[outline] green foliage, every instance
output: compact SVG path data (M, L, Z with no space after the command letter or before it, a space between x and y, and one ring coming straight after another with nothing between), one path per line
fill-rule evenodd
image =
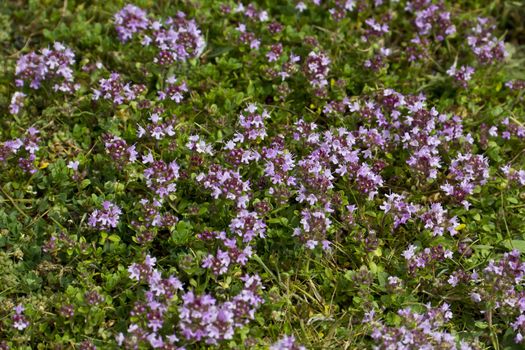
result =
M515 170L525 168L523 137L482 139L482 125L501 126L505 117L523 128L524 118L523 89L516 91L505 88L506 81L524 79L523 21L524 7L519 1L443 1L444 6L451 11L459 33L479 16L496 18L496 35L504 35L509 58L492 65L477 64L461 33L430 43L427 59L411 62L406 59L409 39L414 34L413 21L398 1L386 1L383 7L366 6L335 22L328 10L336 1L299 12L294 1L256 1L255 8L267 10L271 19L283 25L281 32L272 33L259 22L246 20L242 14L225 13L221 6L235 7L234 1L137 1L133 2L159 17L175 16L179 10L198 23L207 44L201 56L164 66L153 63L157 53L153 47L118 41L113 15L125 5L123 1L35 0L0 3L0 142L21 138L29 127L39 128L41 141L33 175L23 171L13 159L0 163L0 350L4 344L13 349L79 349L86 340L101 349L119 348L114 337L138 320L130 315L135 303L144 299L146 286L129 278L128 266L155 255L162 275L176 274L187 288L228 300L241 289L240 277L246 273L257 274L262 278L264 302L249 325L240 328L233 337L216 346L190 341L186 349L265 349L284 334L294 334L300 343L311 349L372 349L374 324L362 321L369 310L379 310L379 319L388 326L399 327L404 323L397 311L407 307L423 313L425 304L450 304L455 319L444 327L448 332L481 348L517 349L511 324L515 319L489 304L480 306L471 300L471 280L453 287L447 282L454 271L477 272L513 248L525 255L525 190L503 174L500 168L510 163ZM471 153L485 155L491 166L487 183L472 190L469 210L445 197L439 187L448 176L444 168L436 181L415 175L407 164L408 149L378 149L385 164L381 174L386 180L379 196L371 199L359 192L349 175L341 176L333 190L333 206L340 217L350 203L356 206L355 225L348 225L338 216L327 233L334 246L331 253L307 249L292 233L301 223L301 207L292 195L283 199L268 190L268 178L264 179L264 160L251 168L240 163L236 168L255 190L251 208L264 201L270 209L264 215L267 231L253 246L254 255L244 267L236 266L220 277L203 267L202 261L219 247L197 237L204 231L227 231L236 209L234 200L211 197L210 192L195 186L197 175L215 163L227 163L225 154L209 156L204 165L186 148L190 135L202 135L208 143L221 147L240 130L238 116L250 102L264 107L273 116L264 123L273 136L290 134L299 118L318 124L321 130L344 128L357 131L364 123L349 112L325 112L328 102L356 101L363 96L377 96L388 88L407 95L426 94L428 103L442 113L459 116L466 131L472 133ZM151 151L154 158L177 162L181 168L176 191L165 198L163 210L178 218L170 227L145 229L147 218L138 201L151 193L141 165L119 165L106 153L103 136L109 132L138 147L142 156ZM21 113L13 116L8 112L15 87L15 63L24 54L50 46L58 40L75 51L74 76L81 86L72 94L56 93L47 80L38 91L25 88L28 98ZM393 217L379 208L389 193L409 193L412 202L425 206L441 201L458 221L457 236L435 236L422 222L414 220L395 228ZM136 126L144 124L152 114L140 104L153 101L172 74L189 85L184 103L154 101L154 107L163 107L166 115L174 115L175 138L141 141ZM326 91L318 93L308 80L302 60L291 79L282 79L276 75L293 53L304 60L309 53L323 50L331 59ZM93 101L93 89L112 72L121 72L124 81L144 85L145 89L136 100L117 105L102 99ZM441 261L411 273L402 254L411 244L422 249L439 245L454 252L454 258ZM95 230L88 225L89 215L106 201L117 202L123 213L117 226L107 230ZM377 41L365 42L366 19L389 14L393 30ZM465 89L452 80L446 71L456 62L476 65L476 71ZM392 57L377 71L363 67L383 45L393 48ZM242 23L262 41L259 52L240 42L238 25ZM13 307L23 304L29 325L24 331L13 328ZM286 142L298 160L313 151L308 144L289 138ZM286 47L279 62L270 62L265 56L275 42ZM85 296L95 290L103 301L91 305ZM404 284L392 290L390 276L398 276ZM442 158L447 165L456 156L458 147ZM73 317L65 317L62 309L67 304L74 309ZM67 165L74 160L79 162L78 172ZM102 62L101 69L83 69ZM173 305L180 305L179 295L174 297ZM178 324L175 316L167 324ZM153 237L144 241L145 232Z

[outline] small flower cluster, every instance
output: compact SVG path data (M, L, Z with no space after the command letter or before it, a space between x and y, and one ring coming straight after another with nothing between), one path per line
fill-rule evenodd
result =
M270 48L267 53L266 56L268 60L269 63L274 62L278 60L281 56L283 53L283 47L281 43L277 43L279 44L274 44L270 46Z
M215 345L220 341L232 338L236 329L246 325L249 321L254 319L255 312L264 301L258 293L262 287L260 279L257 275L253 276L246 275L240 278L244 283L244 287L239 294L233 297L230 301L220 302L210 295L206 294L199 296L190 291L182 296L183 304L179 308L179 317L180 315L179 327L185 339L199 341L204 341L208 344Z
M345 0L341 1L337 1L333 2L334 7L331 7L328 11L332 17L335 21L339 21L343 19L348 13L352 11L356 8L361 8L363 3L362 1L358 6L357 4L358 0ZM303 1L299 1L296 6L297 9L302 12L306 7ZM312 0L313 4L318 6L322 3L320 0Z
M373 320L374 315L369 313L363 322L371 322L374 327L371 336L374 340L376 344L375 349L382 350L428 349L458 349L456 345L456 337L445 329L447 324L453 317L450 307L446 302L439 307L433 307L429 304L426 305L426 310L421 313L413 311L409 308L401 309L397 313L401 320L399 326L392 327L386 325L380 321ZM472 348L467 342L461 342L460 350L471 350Z
M488 159L481 155L474 155L470 153L462 154L460 153L451 163L449 169L449 176L451 179L451 183L448 182L441 186L441 188L447 195L452 197L459 202L461 202L468 207L468 203L465 199L467 196L472 194L476 186L482 186L487 182L489 175L489 168Z
M264 175L269 178L272 183L276 185L282 185L289 186L296 185L296 178L290 173L295 167L295 162L290 151L284 149L282 139L276 139L267 147L262 147L261 157L266 160L264 171Z
M135 263L129 266L128 271L131 279L133 279L139 282L144 282L148 284L150 290L157 296L166 295L170 298L175 294L177 290L182 290L182 283L177 278L173 276L163 279L160 272L155 267L157 259L148 255L147 255L143 263L139 264Z
M499 61L502 61L509 55L505 48L504 42L497 39L493 33L495 26L490 24L489 19L485 18L477 18L477 22L475 26L471 28L471 33L467 38L467 42L478 61L482 64L493 64Z
M261 156L257 149L250 147L254 144L257 145L257 141L253 141L249 143L245 141L245 134L238 132L235 133L233 138L227 141L223 148L226 153L227 151L225 159L227 163L233 166L238 166L241 164L249 164L252 162L256 162L260 160Z
M23 313L25 309L23 305L19 304L14 309L15 312L12 317L13 325L13 327L19 330L23 330L29 326L29 322L25 315Z
M456 216L449 218L447 215L447 210L443 208L441 203L432 203L429 209L406 201L406 196L393 193L394 194L386 195L386 199L380 207L385 213L390 213L394 219L394 229L398 228L400 225L405 224L410 220L415 217L423 223L425 229L430 230L433 236L442 236L447 230L451 236L457 235L456 228L459 224Z
M192 151L196 152L200 154L204 154L213 155L213 150L211 145L207 143L203 140L200 139L202 138L198 135L191 135L186 145L187 148Z
M301 59L300 56L290 53L287 61L284 62L281 66L281 67L280 71L275 74L280 77L282 82L284 82L287 78L291 77L294 73L298 72L300 68L298 63L299 63ZM281 83L281 87L284 88L283 93L288 90L284 87L287 85Z
M415 13L415 17L414 24L419 35L423 37L433 35L433 38L438 41L442 41L447 37L456 33L456 29L451 20L451 13L445 10L443 4L433 4L428 1L428 6L418 9Z
M255 4L251 3L246 6L239 2L234 10L235 13L239 13L241 14L252 21L260 22L264 22L268 21L269 17L268 12L265 10L257 10Z
M513 136L521 139L525 137L525 126L522 125L510 120L509 118L504 118L501 122L501 124L505 130L501 133L502 138L507 140L511 138Z
M413 25L416 32L410 40L406 51L408 61L411 62L419 60L422 61L430 56L431 49L431 45L442 42L446 38L456 33L456 28L452 22L450 12L446 11L442 3L436 4L430 1L408 1L406 5L405 9L415 15Z
M517 170L510 167L510 165L506 165L506 166L501 167L501 170L508 180L517 183L521 186L525 186L525 170Z
M122 169L126 165L130 163L134 163L137 159L138 154L136 150L134 145L129 146L126 141L119 137L108 133L102 136L107 154L111 157L114 163L118 168Z
M218 249L215 255L210 254L202 260L202 267L211 270L213 274L217 276L226 273L230 267L232 263L236 263L242 266L244 266L252 255L252 248L249 244L243 248L238 244L236 238L228 238L226 232L223 231L219 232L204 232L199 235L199 238L206 240L216 239L222 243L226 250Z
M158 100L164 100L168 98L172 101L179 103L183 100L185 92L186 94L189 90L185 81L180 82L174 77L176 76L171 76L166 79L166 84L167 84L163 90L158 91Z
M287 336L285 335L275 343L271 345L269 350L306 350L306 347L303 346L298 344L294 336L293 335Z
M91 214L88 221L88 225L99 230L108 230L112 228L116 228L119 222L119 218L122 213L121 209L113 203L109 201L104 201L102 204L102 209L95 209Z
M424 224L425 229L431 230L433 236L442 236L446 230L452 236L457 234L456 228L459 224L456 216L449 218L447 215L447 210L443 208L442 203L432 203L430 208L419 215L419 218Z
M124 6L121 10L114 15L114 24L120 40L123 42L129 41L135 33L139 33L145 31L151 23L147 17L147 12L140 8L131 4L127 4L129 5Z
M266 129L264 124L264 120L270 118L270 116L267 111L263 109L262 112L258 112L258 107L254 104L249 104L247 108L244 111L249 113L240 114L239 119L240 126L242 127L243 131L242 133L243 137L249 140L263 140L267 135Z
M370 41L370 38L375 37L381 37L389 33L389 28L388 24L376 21L374 18L370 18L366 20L365 21L366 27L364 36L363 36L362 40L365 41ZM388 18L384 19L388 21Z
M463 88L467 88L468 84L468 83L471 79L475 71L473 67L467 66L461 66L458 70L455 63L454 65L450 67L447 71L447 73L449 76L454 78Z
M40 54L33 52L21 56L18 61L15 72L17 78L15 82L18 87L22 87L28 82L31 89L39 89L42 83L49 80L56 81L53 87L53 91L60 91L68 93L72 93L78 89L80 85L74 83L73 71L72 67L75 62L75 55L71 49L59 42L55 42L52 49L46 48L41 50Z
M161 108L155 108L149 119L152 122L144 126L138 125L137 128L137 136L140 138L147 136L155 138L157 140L161 140L168 136L171 137L175 135L174 129L176 121L175 116L174 116L163 121L161 115L165 111Z
M214 239L222 243L226 250L218 249L215 255L210 254L203 260L202 267L210 269L216 275L220 275L227 272L232 263L236 263L242 266L244 266L252 255L252 248L250 244L255 238L265 238L266 226L264 221L260 218L256 212L250 212L245 209L241 209L235 218L230 221L229 229L234 238L229 238L225 232L205 232L199 235L200 238L207 241ZM241 242L240 244L234 236L240 237Z
M525 339L525 294L523 287L525 280L525 264L520 258L520 253L517 249L511 252L505 253L502 258L498 261L491 260L481 275L474 271L471 275L471 281L475 282L475 287L470 296L473 301L481 305L491 305L503 315L514 317L515 321L510 325L516 333L515 340L518 343L522 343Z
M229 226L231 232L237 235L241 238L244 243L250 243L254 239L258 237L264 239L266 230L266 225L263 220L259 218L257 213L253 212L250 212L245 209L241 209L238 213L236 217L232 220Z
M518 79L516 80L511 80L506 82L505 85L505 86L511 90L515 90L517 91L525 89L525 80L522 80Z
M166 228L170 227L174 225L178 222L178 218L170 213L161 213L162 204L160 201L155 199L151 201L147 199L143 198L139 201L141 213L141 221L133 221L132 225L139 230L143 229L158 228Z
M105 300L103 296L95 290L91 290L93 291L86 292L84 296L84 298L86 302L89 306L95 306L102 303Z
M241 22L236 29L239 34L240 32L238 41L242 44L247 45L253 50L258 50L260 46L261 42L260 41L253 32L247 31L246 26L246 25L242 23Z
M71 319L74 317L75 313L74 305L70 304L64 304L66 305L62 305L59 310L59 314L63 317L67 319Z
M317 53L318 52L311 51L307 57L304 64L304 70L305 74L311 85L315 88L320 89L324 89L328 84L327 78L330 70L329 66L331 62L330 58L325 53L321 52Z
M27 129L26 135L23 139L16 138L18 139L9 140L0 145L0 162L7 162L12 156L20 153L22 149L26 151L26 155L19 155L18 162L19 167L26 173L33 174L37 172L37 168L34 163L36 157L36 153L39 149L40 137L38 136L39 130L33 127Z
M196 178L197 182L201 183L204 188L212 191L212 197L217 199L221 196L230 200L234 200L239 208L246 208L249 199L250 189L249 181L243 181L241 176L238 171L228 170L217 164L211 165L207 174L201 172Z
M178 349L173 344L179 340L174 331L169 335L165 335L159 334L165 324L165 320L168 316L168 310L172 304L174 296L183 289L183 284L176 277L172 275L167 278L162 278L161 273L155 268L156 258L147 255L143 263L134 263L129 266L128 270L130 278L137 281L148 285L148 289L145 293L145 301L136 301L133 309L130 314L135 321L128 328L128 337L121 333L117 336L117 343L121 346L124 344L126 348L138 348L140 344L148 344L151 348Z
M179 11L175 18L168 18L164 21L160 21L149 19L147 13L143 10L133 5L127 5L115 15L115 25L121 41L126 43L136 35L140 36L142 45L146 47L153 45L159 50L158 55L153 61L162 65L170 64L176 61L185 61L190 58L199 56L203 51L206 44L200 30L194 20L188 20L183 12Z
M363 65L365 68L370 69L376 72L385 67L386 67L387 63L387 58L392 54L392 50L387 48L382 47L378 49L380 50L374 50L374 56L370 59L365 60L365 61Z
M152 161L150 166L144 170L144 175L147 185L161 200L165 197L176 191L176 182L179 177L179 165L174 161L167 163L162 160L157 161Z
M143 93L146 89L145 85L139 84L123 83L120 73L113 72L108 79L101 78L99 82L99 89L93 89L93 100L98 100L101 98L111 101L116 105L124 104L137 99L141 93Z
M430 265L432 266L439 262L443 261L446 259L451 259L453 255L453 252L449 250L444 248L442 245L438 245L431 248L425 248L421 252L416 254L416 246L410 245L408 249L403 252L403 256L407 261L409 270L411 274L414 274L417 270L422 269Z
M79 350L97 350L97 347L89 340L85 340L81 342L79 346Z
M327 216L327 212L324 210L303 209L301 213L302 218L300 219L301 227L294 228L293 236L299 237L301 241L303 241L308 249L313 249L321 243L323 250L330 250L330 242L325 238L332 223L331 219Z
M418 212L419 208L418 206L411 203L406 202L406 196L401 194L402 195L393 193L394 194L386 195L386 199L383 204L380 208L386 213L390 213L394 218L394 229L401 225L406 223Z
M11 98L11 102L9 106L9 112L13 115L18 115L24 105L25 100L27 96L27 95L22 92L15 92Z

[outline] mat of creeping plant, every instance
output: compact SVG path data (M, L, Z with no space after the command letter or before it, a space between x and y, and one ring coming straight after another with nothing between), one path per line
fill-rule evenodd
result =
M38 0L0 3L0 82L0 349L329 349L428 350L521 349L525 347L525 32L525 5L519 1L382 0L174 1L99 2Z

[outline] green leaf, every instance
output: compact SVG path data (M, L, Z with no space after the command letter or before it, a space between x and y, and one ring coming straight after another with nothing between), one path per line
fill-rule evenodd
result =
M509 249L510 250L514 249L518 249L521 253L525 253L525 241L521 240L510 240L512 241L507 241L504 243L505 247Z
M109 236L108 239L113 242L119 242L121 240L120 236L117 235L117 234L113 234Z

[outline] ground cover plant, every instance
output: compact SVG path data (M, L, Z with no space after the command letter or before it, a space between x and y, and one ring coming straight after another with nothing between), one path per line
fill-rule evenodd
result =
M0 79L0 349L521 349L525 348L525 79L524 30L525 6L521 1L444 0L164 1L142 0L132 1L29 0L0 3L0 45L3 70Z

